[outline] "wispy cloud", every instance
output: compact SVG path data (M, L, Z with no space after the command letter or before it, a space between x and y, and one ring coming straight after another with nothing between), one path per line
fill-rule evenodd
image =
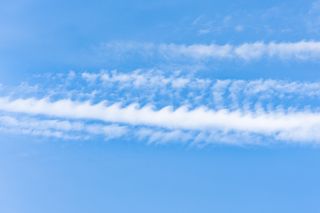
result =
M11 115L4 115L0 117L0 131L5 132L19 133L38 136L51 137L62 139L71 140L84 140L88 139L93 135L98 136L102 136L107 139L111 139L115 138L120 137L126 134L127 130L125 126L114 125L112 124L108 125L98 124L89 124L85 122L81 121L72 121L64 119L57 119L36 117Z
M248 61L253 60L260 60L265 58L287 60L314 60L320 58L320 42L316 41L303 41L291 42L266 42L260 41L252 43L244 43L236 45L230 44L176 44L174 43L164 44L129 42L111 42L103 44L102 47L109 55L122 56L128 56L132 57L137 56L141 56L150 58L155 57L160 57L165 60L180 60L184 59L201 60L213 60L232 59L236 59Z
M313 2L310 8L304 18L305 19L305 23L307 27L307 31L311 33L313 33L317 35L319 34L320 18L319 12L320 10L320 1L318 0L317 0Z
M95 103L105 100L109 103L119 102L125 105L133 103L138 103L142 105L150 104L157 108L161 108L170 105L174 107L178 107L182 105L187 105L191 108L199 107L204 105L212 109L226 108L231 109L238 108L245 109L254 107L258 104L267 107L275 107L281 105L288 106L301 109L317 101L320 95L320 82L289 81L268 79L246 80L222 79L215 79L201 78L193 73L185 74L179 71L172 71L166 72L158 70L147 70L141 69L130 72L123 72L115 70L108 71L104 70L97 72L84 72L76 73L72 79L68 78L69 74L50 77L46 77L48 82L41 80L42 84L38 85L38 89L32 94L29 89L23 86L24 90L18 89L9 89L11 93L4 92L3 94L11 94L10 97L16 98L31 97L35 97L39 98L48 97L53 100L58 100L64 98L80 101L89 101ZM56 82L52 86L51 81Z

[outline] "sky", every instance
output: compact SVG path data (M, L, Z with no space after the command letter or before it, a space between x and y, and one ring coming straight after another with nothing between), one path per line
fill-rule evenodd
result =
M319 162L320 124L320 62L320 0L281 0L260 1L256 0L194 1L185 0L119 1L0 0L0 212L13 213L46 213L159 212L202 212L236 213L275 212L320 212Z

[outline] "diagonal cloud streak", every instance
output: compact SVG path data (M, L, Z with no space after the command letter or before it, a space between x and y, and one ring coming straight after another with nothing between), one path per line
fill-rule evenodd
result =
M67 139L88 139L92 136L102 136L109 139L115 138L130 137L152 143L162 142L166 143L174 141L204 143L230 143L234 144L255 143L262 141L290 141L303 143L320 141L320 115L318 107L320 82L305 82L270 80L212 80L189 75L185 75L178 72L165 73L154 70L137 70L132 72L104 71L95 73L83 72L77 73L72 71L68 74L48 77L47 80L55 79L54 84L48 84L44 81L40 81L35 85L23 84L15 88L2 88L0 100L0 131L6 132L20 132L24 134L37 135Z
M189 110L185 107L181 107L175 110L168 107L163 108L159 110L155 110L150 107L139 108L135 105L130 105L126 107L121 107L118 103L108 106L103 103L94 104L77 102L69 100L63 100L52 102L45 99L24 99L10 100L6 98L0 98L0 110L8 112L21 113L36 115L54 116L54 117L78 119L87 119L113 123L119 123L131 125L142 125L172 129L195 130L215 130L247 132L265 135L284 135L290 132L299 132L309 134L310 136L315 135L320 127L320 114L309 112L290 112L286 113L280 112L270 112L266 113L262 112L246 112L221 110L215 111L203 108L197 108L193 110Z

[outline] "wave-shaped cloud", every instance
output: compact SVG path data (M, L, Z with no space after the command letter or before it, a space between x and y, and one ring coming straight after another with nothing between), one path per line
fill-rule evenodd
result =
M40 80L36 86L22 85L27 94L20 93L22 88L17 87L17 92L13 88L10 96L2 94L0 98L0 111L3 115L0 119L0 130L21 132L26 134L58 137L66 139L79 138L86 138L91 135L101 135L107 138L130 137L143 139L151 142L160 141L166 142L175 141L193 141L210 143L219 142L240 144L254 142L269 141L319 142L320 114L317 106L319 95L320 82L295 82L271 80L211 80L190 75L184 75L178 72L169 74L154 70L137 70L129 73L114 71L103 71L96 73L83 72L81 73L71 72L57 80L46 88ZM38 92L42 91L41 98Z
M159 110L155 110L148 106L140 108L133 104L126 107L121 107L118 103L108 106L103 103L91 104L88 102L77 102L65 99L53 102L43 99L22 99L10 100L6 98L0 98L0 110L8 112L21 113L79 119L89 119L115 123L122 123L132 125L139 125L154 126L163 128L174 129L201 130L220 129L226 130L243 131L265 134L272 134L278 132L311 129L317 129L320 124L320 114L312 112L246 112L222 110L215 111L207 109L203 107L190 110L183 106L174 110L169 106L163 108Z

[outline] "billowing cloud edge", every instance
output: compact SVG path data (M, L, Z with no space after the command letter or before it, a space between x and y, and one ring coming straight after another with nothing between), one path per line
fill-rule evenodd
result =
M96 73L88 72L71 72L62 76L46 89L41 83L35 86L24 84L10 90L11 94L6 96L1 91L0 102L0 131L38 136L53 137L68 140L87 140L93 137L100 136L110 140L118 138L131 138L152 143L168 143L176 141L201 144L220 143L240 145L245 144L260 144L278 141L300 143L319 143L320 135L317 130L320 126L320 114L317 107L320 86L320 82L308 82L282 81L269 79L247 80L211 80L178 73L168 74L153 70L137 70L128 73L104 70ZM39 96L39 91L43 91L43 97Z

